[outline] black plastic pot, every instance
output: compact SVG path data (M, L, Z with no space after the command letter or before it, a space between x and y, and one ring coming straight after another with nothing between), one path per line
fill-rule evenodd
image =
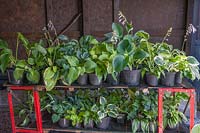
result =
M175 74L177 73L173 72L165 72L165 76L162 76L161 79L161 84L165 86L174 86L175 82Z
M116 78L117 80L114 79L112 75L113 74L108 74L107 77L106 82L111 85L118 85L119 83L119 74L117 74Z
M82 76L81 74L77 80L77 83L80 85L87 85L88 83L88 74L83 74Z
M110 117L106 117L102 119L101 122L98 123L97 126L99 129L104 129L104 130L108 128L110 123L111 118Z
M5 74L0 73L0 90L3 89L7 88L2 85L8 80L8 78L6 74Z
M90 129L94 127L94 121L93 120L89 120L89 123L84 123L84 128L88 129L89 127Z
M183 79L181 72L177 72L175 76L175 84L181 84L182 82L182 77Z
M58 123L61 128L65 128L70 126L70 121L64 118L60 119Z
M89 74L89 81L91 85L100 85L102 81L98 79L97 75L95 74Z
M121 81L125 84L132 85L136 86L140 84L140 82L141 70L123 70L121 73Z
M146 79L146 83L150 86L158 86L158 82L159 82L158 78L154 75L149 73L146 73L145 77Z
M117 118L117 123L122 124L126 123L125 122L126 115L124 114L119 114Z
M17 81L14 77L14 73L13 75L14 71L14 69L7 69L8 81L10 84L15 84L16 85L23 84L23 81L24 75L22 79L18 80Z
M77 123L75 126L75 128L81 128L82 127L81 123Z

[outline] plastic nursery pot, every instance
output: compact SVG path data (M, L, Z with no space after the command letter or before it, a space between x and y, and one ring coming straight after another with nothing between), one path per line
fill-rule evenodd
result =
M82 127L81 123L77 123L75 126L75 128L81 128Z
M117 123L122 124L126 123L125 122L126 115L124 114L119 114L117 118Z
M11 84L20 85L18 84L23 84L24 75L23 74L23 78L19 80L16 80L14 77L14 69L10 68L11 69L7 69L8 82Z
M97 75L95 74L89 74L89 81L91 85L100 85L102 81L98 79Z
M116 78L117 80L114 79L112 75L113 74L108 74L107 77L106 82L109 84L114 85L118 85L119 83L119 74L117 74Z
M84 123L84 128L88 129L89 128L93 128L94 126L94 121L93 120L89 120L89 123Z
M77 80L77 83L80 85L87 85L88 83L88 74L83 74L82 76L81 74Z
M125 84L132 85L136 86L140 84L140 82L141 70L123 70L121 73L121 81Z
M97 128L101 129L105 129L104 130L108 128L110 123L111 118L110 117L106 117L100 120L102 121L97 124Z
M0 90L5 89L7 88L2 85L8 80L8 78L6 74L5 74L0 73Z
M174 86L175 82L175 74L177 73L173 72L165 72L165 76L162 76L161 79L161 84L165 86Z
M155 75L148 73L147 72L145 76L146 80L146 83L150 86L158 86L158 79Z
M175 84L181 84L182 82L182 77L183 79L181 72L177 72L175 75Z
M64 118L60 119L58 123L61 128L65 128L70 126L70 121Z

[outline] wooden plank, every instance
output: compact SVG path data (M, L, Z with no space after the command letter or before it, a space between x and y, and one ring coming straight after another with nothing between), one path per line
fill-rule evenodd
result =
M38 32L42 30L42 29L45 25L45 15L44 0L11 0L13 1L7 0L1 0L0 9L0 19L1 17L0 26L0 32Z
M92 34L92 32L101 31L110 31L111 29L112 22L113 18L113 15L112 0L84 0L83 3L83 30L84 34Z
M139 0L135 1L131 0L121 0L119 6L120 4L120 9L124 14L127 18L129 20L133 22L134 29L137 30L142 29L150 33L153 37L157 37L159 35L153 35L156 34L154 33L159 34L160 37L165 35L168 29L171 27L176 30L180 32L180 34L176 34L173 30L171 37L169 39L169 43L176 45L177 48L181 48L186 23L187 7L187 0L170 0L172 1L166 0ZM173 38L173 40L170 39Z
M52 21L57 31L58 32L59 32L65 28L69 23L81 10L82 9L79 9L81 5L80 6L81 1L79 0L59 0L59 2L56 0L48 0L46 1L47 13L47 21ZM82 22L80 18L76 23L74 23L72 27L71 27L69 31L81 31L82 28L80 23Z

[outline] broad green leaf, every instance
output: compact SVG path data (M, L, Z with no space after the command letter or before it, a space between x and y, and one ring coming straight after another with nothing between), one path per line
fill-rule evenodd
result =
M127 53L129 53L133 51L133 46L127 39L125 40L120 41L117 47L117 51L122 54Z
M26 76L27 78L31 83L35 84L39 83L40 79L40 73L36 70L31 69L31 70L27 72Z
M52 122L55 123L59 121L60 119L60 115L54 114L52 116Z
M24 69L19 68L15 68L14 72L13 75L14 73L14 78L17 80L19 80L23 78L24 73Z
M198 66L199 64L198 60L194 57L192 56L188 56L187 59L188 63L193 66Z
M18 60L16 63L16 67L25 68L25 67L27 64L25 60Z
M133 58L137 60L141 60L149 56L149 54L143 50L139 48L137 48L133 55Z
M78 69L74 68L76 67L71 67L69 70L69 72L67 78L69 84L73 83L78 77L79 76L79 72Z
M87 60L84 65L86 73L90 73L94 72L94 70L97 66L97 65L94 61L90 60Z
M32 58L28 58L28 64L33 65L34 65L34 59Z
M113 118L116 118L118 116L117 112L113 111L109 111L108 113L108 117L109 116Z
M24 35L22 35L19 31L18 33L18 39L22 42L23 46L27 49L30 49L30 45L28 39L25 38Z
M157 65L162 66L163 66L165 62L162 56L156 56L155 58L154 56L154 61Z
M141 30L137 32L136 31L135 36L136 36L140 38L143 38L148 40L150 37L149 33L148 33L144 31Z
M68 41L69 39L67 36L63 35L59 35L58 38L59 39L63 41Z
M123 30L122 26L116 23L113 23L112 26L113 33L114 31L120 39L121 38L123 37Z
M113 60L112 65L115 72L119 72L123 70L124 68L125 61L123 60L125 60L124 56L120 55L119 55L115 56L115 58Z
M22 124L19 125L23 127L28 125L30 121L29 116L28 118L28 114L23 121Z
M49 67L47 68L46 68L43 74L44 79L49 79L54 78L52 77L56 74L55 73L52 68L53 67Z
M47 53L46 49L40 45L36 45L36 47L35 47L37 51L39 51L41 54L46 55Z
M107 101L105 97L101 96L100 99L100 104L102 105L106 105L107 103Z
M1 39L0 40L0 49L7 49L8 47L8 46L7 42Z
M107 107L107 109L112 110L117 109L116 105L112 104L108 104Z
M97 112L98 108L96 104L92 106L91 111L96 112Z
M97 113L99 117L100 120L106 117L106 113L103 111L98 111Z
M68 62L71 66L78 66L79 62L79 60L74 56L64 56L65 60L66 58Z

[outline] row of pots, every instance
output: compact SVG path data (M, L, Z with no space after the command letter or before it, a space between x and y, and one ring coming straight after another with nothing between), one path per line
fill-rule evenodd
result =
M97 125L96 123L96 127L100 129L104 129L104 130L108 128L110 123L111 118L110 117L106 117L102 119L101 122L100 121ZM81 128L83 127L87 129L91 129L94 128L94 121L90 120L89 123L85 124L84 122L83 126L81 123L76 124L74 127L77 128ZM60 119L58 123L61 128L66 128L71 126L71 121L68 120L64 118L62 119Z
M109 84L113 85L117 85L121 83L124 84L128 85L137 86L140 84L141 80L141 70L124 70L119 74L118 74L116 78L118 80L114 80L114 79L111 74L108 74L106 81ZM165 86L173 86L182 83L182 78L180 73L170 72L165 72L165 76L161 76L160 81L159 80L156 76L146 72L144 80L150 86L157 86L160 84L159 82L161 81L161 84ZM96 74L84 74L80 76L79 77L76 82L80 85L89 85L87 84L96 85L100 85L102 82L102 80L99 80ZM15 80L13 74L13 69L10 69L7 71L8 75L9 83L14 84L23 84L23 81L25 80Z
M125 70L116 76L117 80L114 80L114 79L111 74L108 74L106 81L108 83L112 85L117 85L120 83L126 84L129 85L137 86L140 84L141 80L141 70ZM180 73L172 72L165 72L165 76L161 76L161 77L159 80L156 76L149 73L146 73L144 79L146 83L150 86L158 86L160 83L161 81L161 85L168 86L174 86L182 83L182 78ZM94 85L100 85L102 81L98 79L96 75L94 74L85 74L81 76L80 76L77 81L79 85L87 85L89 80L89 84Z

